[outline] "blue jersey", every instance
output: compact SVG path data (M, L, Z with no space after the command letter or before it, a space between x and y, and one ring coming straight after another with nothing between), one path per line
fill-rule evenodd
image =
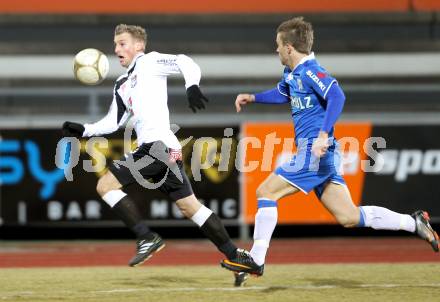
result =
M297 151L291 161L280 166L273 172L290 184L307 194L314 189L316 194L320 198L328 182L345 185L345 181L340 174L341 155L339 149L337 141L333 138L334 129L332 126L328 134L330 141L330 145L325 155L320 158L315 157L312 153L311 150L314 139L318 137L319 132L322 128L326 114L327 102L326 97L332 85L336 83L335 79L329 75L327 71L322 67L318 63L315 59L313 53L303 59L293 70L285 68L282 79L278 85L278 89L281 94L290 97L291 109L295 132L295 140L297 147Z
M326 98L327 93L332 85L337 82L315 59L314 55L312 54L303 59L292 71L287 66L284 70L282 79L277 86L280 93L289 97L291 101L291 110L295 132L295 141L297 146L302 145L301 139L307 139L309 144L313 143L313 139L317 137L320 130L323 125L327 103ZM328 133L329 138L333 137L334 128Z

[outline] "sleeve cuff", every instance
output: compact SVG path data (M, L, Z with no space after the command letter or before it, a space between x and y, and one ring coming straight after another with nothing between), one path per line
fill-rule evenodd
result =
M89 137L93 135L93 131L92 133L91 129L92 131L91 127L92 129L92 124L85 124L83 125L85 129L83 133L82 137Z

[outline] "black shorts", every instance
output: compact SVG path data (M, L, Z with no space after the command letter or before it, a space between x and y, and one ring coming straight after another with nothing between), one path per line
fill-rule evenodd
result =
M193 194L191 185L183 167L182 156L181 150L176 150L168 148L162 141L143 144L129 154L125 154L123 158L114 161L110 164L109 168L112 173L118 180L123 187L136 182L148 189L157 189L164 193L175 201L189 196ZM136 162L136 167L132 164Z

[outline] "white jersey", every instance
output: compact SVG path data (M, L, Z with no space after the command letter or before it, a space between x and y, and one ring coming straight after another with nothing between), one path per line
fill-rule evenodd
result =
M98 122L91 124L85 124L84 137L95 136L112 133L125 123L129 117L134 117L135 124L134 126L137 136L138 145L161 140L170 148L181 149L180 143L170 128L167 87L167 75L182 73L185 80L185 87L187 88L193 85L199 85L201 74L199 66L190 58L184 55L173 55L151 52L147 54L138 54L128 68L126 73L117 79L113 93L113 99L108 114Z

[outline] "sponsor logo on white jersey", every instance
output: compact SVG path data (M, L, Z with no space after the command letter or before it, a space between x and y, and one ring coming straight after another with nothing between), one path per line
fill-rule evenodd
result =
M131 88L134 88L137 84L137 76L135 73L133 76L132 74L131 81Z
M157 64L161 64L167 66L172 66L177 65L176 60L175 58L170 59L160 58L162 59L157 59L156 62Z

